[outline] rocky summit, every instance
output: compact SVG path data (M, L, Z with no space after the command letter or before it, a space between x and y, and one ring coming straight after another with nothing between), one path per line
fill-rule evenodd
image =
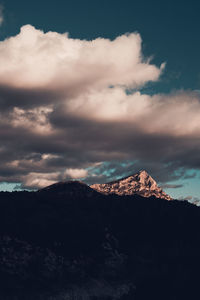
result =
M145 170L142 170L137 173L121 179L107 183L103 184L95 184L91 185L91 189L92 188L99 192L104 194L131 195L137 194L142 196L144 197L148 197L155 196L156 198L160 198L168 200L172 200L172 198L168 195L158 186L156 182Z

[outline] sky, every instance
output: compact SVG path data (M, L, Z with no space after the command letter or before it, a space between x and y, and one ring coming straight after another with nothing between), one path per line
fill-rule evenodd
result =
M200 73L199 63L200 43L199 33L200 20L198 15L200 7L198 1L134 1L129 0L119 1L59 1L53 2L37 0L33 2L8 0L0 2L0 164L0 190L37 189L60 180L79 179L88 183L105 182L146 169L153 178L173 197L197 202L200 197L199 181L200 177Z

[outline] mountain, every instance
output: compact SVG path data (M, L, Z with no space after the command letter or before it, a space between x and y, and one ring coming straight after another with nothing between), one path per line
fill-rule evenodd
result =
M154 196L157 198L159 198L167 200L172 200L172 198L163 191L162 190L157 184L155 180L144 170L142 170L135 174L118 180L103 184L95 184L91 185L91 188L101 193L108 195L108 194L129 195L133 195L135 194L140 195L144 197L149 197Z
M106 195L112 194L123 195L132 195L136 194L145 197L149 197L154 196L157 198L168 200L172 200L172 198L168 195L159 187L154 179L144 170L142 170L135 174L118 180L103 184L94 184L90 186L80 181L65 181L56 183L39 190L38 193L46 193L55 194L60 196L71 197L96 197L100 193Z
M149 299L160 300L199 299L200 241L199 229L200 225L200 208L185 201L168 201L154 197L147 198L136 194L132 195L103 194L97 192L81 182L61 182L50 186L37 192L0 192L0 300L61 300L65 299L98 300L144 300ZM147 186L146 176L138 173L141 184L143 179ZM153 190L157 187L149 177L149 184Z
M82 197L83 195L86 197L95 197L98 193L93 189L86 184L80 181L66 181L62 182L59 182L46 187L42 189L38 190L38 193L47 193L54 194L58 196L78 197Z

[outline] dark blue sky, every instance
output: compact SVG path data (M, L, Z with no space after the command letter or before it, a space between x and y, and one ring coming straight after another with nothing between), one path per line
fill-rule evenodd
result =
M101 36L102 37L113 38L123 33L136 31L141 34L143 41L143 54L154 56L154 63L159 64L165 60L167 63L167 68L161 82L155 86L151 86L152 92L168 92L174 89L200 89L199 57L200 49L200 40L199 36L200 20L199 15L200 3L197 1L139 1L126 0L122 1L117 0L101 1L92 0L78 1L65 1L61 0L53 1L42 1L36 0L31 2L25 1L19 1L7 0L3 2L5 9L5 21L1 29L1 39L11 35L15 35L23 24L31 24L40 29L46 31L51 30L59 32L69 32L73 38L90 39Z

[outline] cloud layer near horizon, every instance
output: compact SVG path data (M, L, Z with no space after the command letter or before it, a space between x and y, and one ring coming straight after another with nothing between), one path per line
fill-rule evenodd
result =
M0 182L21 182L22 186L32 188L42 187L56 181L71 178L87 178L88 182L105 181L105 170L100 174L95 170L105 168L104 162L110 162L109 168L113 168L112 177L131 172L130 168L146 168L154 175L159 175L160 180L164 182L174 179L188 169L200 169L199 151L200 147L200 97L197 92L187 91L179 91L166 95L145 95L140 92L140 88L150 81L158 81L164 69L164 63L159 67L153 65L149 59L142 56L141 39L139 33L135 33L119 36L114 40L99 38L92 41L73 39L66 34L61 34L54 32L45 33L29 25L22 27L18 35L0 42L0 163ZM135 164L123 166L122 161L131 161ZM131 93L127 93L127 89L135 90Z

